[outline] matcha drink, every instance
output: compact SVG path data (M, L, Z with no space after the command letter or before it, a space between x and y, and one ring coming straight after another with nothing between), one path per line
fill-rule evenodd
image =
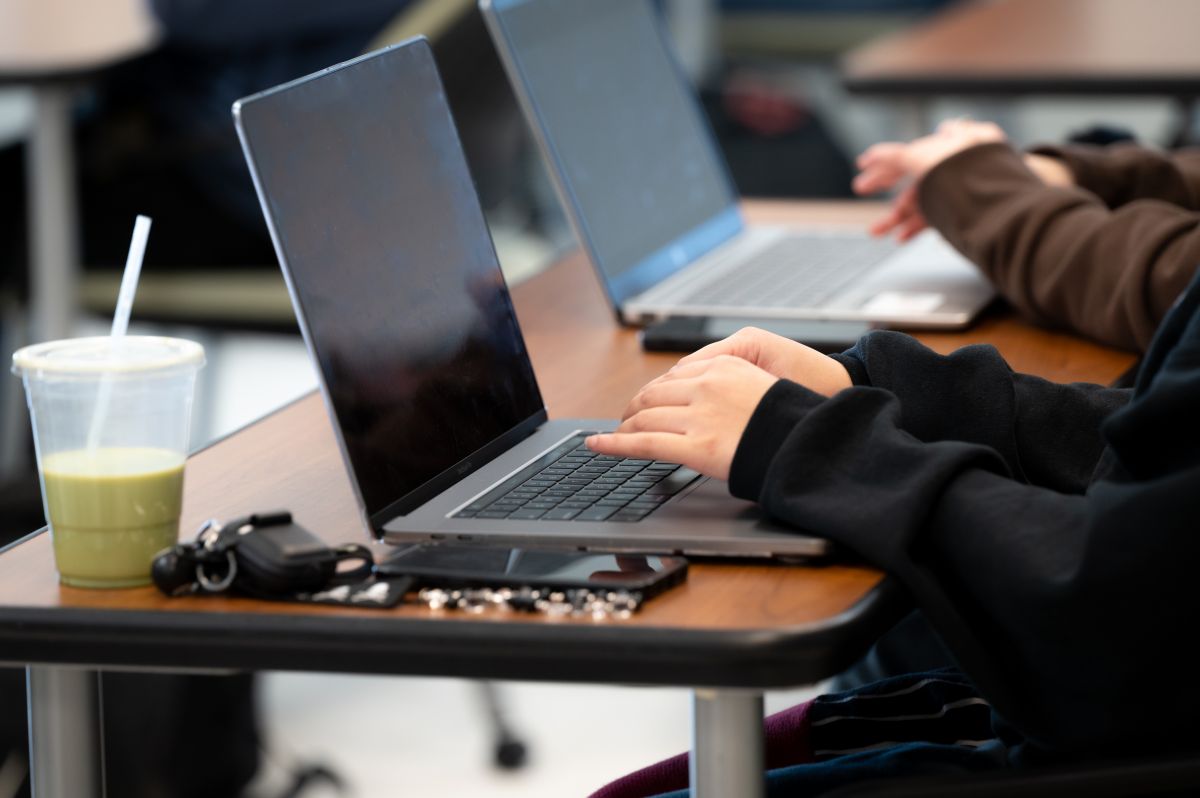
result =
M118 588L149 584L153 556L177 541L195 375L204 362L202 346L183 339L149 336L109 336L48 342L27 347L13 354L13 371L24 380L32 422L45 510L61 583L75 587Z
M157 552L176 543L182 495L184 457L171 450L143 447L111 447L58 452L44 457L42 464L43 487L57 565L64 584L81 587L121 587L148 584L152 558Z

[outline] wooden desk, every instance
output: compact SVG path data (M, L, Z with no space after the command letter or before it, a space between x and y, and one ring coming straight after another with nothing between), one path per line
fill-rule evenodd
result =
M1010 95L1030 93L1079 94L1102 93L1153 94L1190 97L1200 94L1200 51L1195 46L1194 30L1200 25L1200 4L1187 0L995 0L954 6L919 25L879 38L851 51L843 60L844 83L850 91L918 95L957 93Z
M274 604L236 598L164 598L151 588L91 592L57 585L48 536L37 533L0 555L0 660L29 664L34 773L50 780L46 763L83 762L62 794L93 795L97 749L92 727L80 720L80 706L95 708L92 670L104 668L197 669L293 669L402 674L427 673L472 677L696 686L696 761L714 770L714 796L736 783L742 796L755 795L755 787L736 781L740 772L760 777L762 689L815 682L850 664L904 607L879 571L851 563L793 566L705 564L693 566L686 583L649 603L638 615L625 621L551 620L502 614L440 614L410 605L387 611ZM185 537L205 516L229 517L256 509L290 507L300 521L333 542L365 540L321 400L312 394L197 454L189 459L183 525ZM617 328L586 261L576 254L514 290L518 311L547 404L553 416L610 416L618 413L637 387L670 365L675 357L641 353L634 331ZM967 334L928 336L929 343L944 352L964 343L992 337L1019 367L1057 379L1110 379L1128 367L1130 356L998 317ZM880 211L877 206L764 203L751 206L750 215L758 220L861 221ZM709 755L718 750L746 766L713 765Z
M1161 95L1178 100L1181 109L1173 144L1191 141L1193 105L1200 92L1200 51L1195 46L1193 31L1200 25L1200 4L1187 0L978 0L945 10L925 22L854 48L842 60L842 83L850 92L899 98L905 113L904 137L911 138L930 132L926 101L945 95L1012 98L1024 95L1085 95L1096 94Z

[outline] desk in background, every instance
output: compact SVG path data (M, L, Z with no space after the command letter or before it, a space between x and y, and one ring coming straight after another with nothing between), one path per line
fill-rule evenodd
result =
M74 316L78 278L78 236L72 132L72 98L74 85L94 72L149 50L157 40L157 30L146 3L139 0L109 0L80 3L70 0L6 0L0 7L0 84L27 86L33 91L35 109L28 154L28 203L30 222L30 278L34 341L69 337Z
M104 669L301 670L684 686L694 687L693 783L698 797L762 794L762 690L818 682L848 665L906 609L896 585L872 568L845 562L814 567L731 564L693 564L687 582L653 600L631 619L605 622L513 617L498 612L476 616L444 614L409 605L386 611L275 604L239 598L164 598L152 588L90 592L57 585L48 535L34 534L0 555L0 659L29 666L32 767L39 796L98 796L99 752L94 672ZM189 460L182 528L186 535L209 516L227 517L262 508L286 507L330 543L365 540L321 398L314 393L196 454ZM551 416L614 416L638 387L673 364L674 356L641 352L634 330L618 328L584 257L576 253L513 291L519 316ZM998 314L967 333L920 336L940 352L983 339L996 344L1016 368L1055 379L1109 381L1126 369L1133 358L1065 335L1036 330ZM760 202L749 207L755 222L861 222L880 212L879 206Z
M1180 100L1186 112L1180 137L1186 135L1192 105L1200 93L1200 48L1196 47L1194 32L1200 24L1200 4L1185 0L994 0L956 5L919 24L872 41L849 52L842 61L843 83L850 92L902 98L919 102L946 95L1011 98L1028 95L1160 95ZM924 119L914 119L915 135L928 131Z
M4 339L15 349L27 342L70 337L77 312L79 259L78 218L72 132L73 96L77 84L93 72L148 50L156 42L157 32L144 0L91 0L81 3L70 0L4 0L0 5L0 86L28 86L33 98L33 118L27 146L27 202L29 225L29 275L31 318L29 329L14 320L6 320L13 335ZM27 420L15 380L0 387L0 483L24 470Z

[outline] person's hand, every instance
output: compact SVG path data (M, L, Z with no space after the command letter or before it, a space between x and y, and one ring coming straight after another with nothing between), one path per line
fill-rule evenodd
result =
M796 341L753 327L747 327L724 339L704 347L679 361L680 365L707 360L724 355L732 355L755 365L776 377L789 379L825 396L831 396L844 388L851 387L852 381L846 369L836 360Z
M895 189L900 190L888 214L870 225L869 232L878 236L894 233L899 241L907 241L927 227L917 202L916 184L927 172L951 156L979 144L1007 140L1004 131L993 123L955 119L943 122L934 133L908 143L884 142L868 148L858 158L856 164L860 171L853 181L853 190L862 196Z
M731 355L721 355L711 358L680 364L642 388L631 401L616 432L589 436L586 442L591 449L601 454L642 459L653 459L680 463L701 473L723 480L727 479L735 451L750 418L763 396L779 378L745 360Z

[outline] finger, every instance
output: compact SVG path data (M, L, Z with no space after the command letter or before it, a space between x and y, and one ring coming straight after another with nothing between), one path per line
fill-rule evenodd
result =
M871 223L868 227L868 232L874 236L882 236L886 235L895 227L902 222L903 218L897 208L892 207L887 214Z
M648 459L679 463L684 461L690 452L687 437L678 434L658 432L624 433L613 432L589 436L585 441L586 445L595 452L606 455L638 459Z
M760 329L748 326L721 340L708 345L680 359L676 366L680 366L710 360L726 355L754 363L758 362L762 354L761 348L764 338L772 337Z
M680 359L676 365L683 365L713 358L723 354L727 354L744 358L744 347L742 341L734 335L707 345Z
M677 406L685 406L690 405L694 392L687 381L655 381L642 388L630 401L622 416L622 422L637 413L654 407Z
M689 379L703 373L711 366L714 361L723 356L734 356L727 353L716 353L711 356L704 358L690 359L690 357L682 360L673 367L647 386L679 380Z
M917 213L910 217L902 224L898 228L896 234L897 241L903 243L910 240L928 227L927 222L921 214Z
M686 406L662 406L644 409L624 419L617 429L617 433L663 432L685 435L689 427L690 412Z
M860 154L856 160L856 165L859 169L863 170L881 162L890 161L898 161L901 154L907 145L900 142L881 142L869 147Z
M917 183L906 186L896 197L893 203L893 208L896 212L899 220L902 221L915 213L919 213L919 205Z
M873 165L855 176L852 181L852 189L859 194L871 194L890 189L907 176L906 172L898 166L890 164Z

